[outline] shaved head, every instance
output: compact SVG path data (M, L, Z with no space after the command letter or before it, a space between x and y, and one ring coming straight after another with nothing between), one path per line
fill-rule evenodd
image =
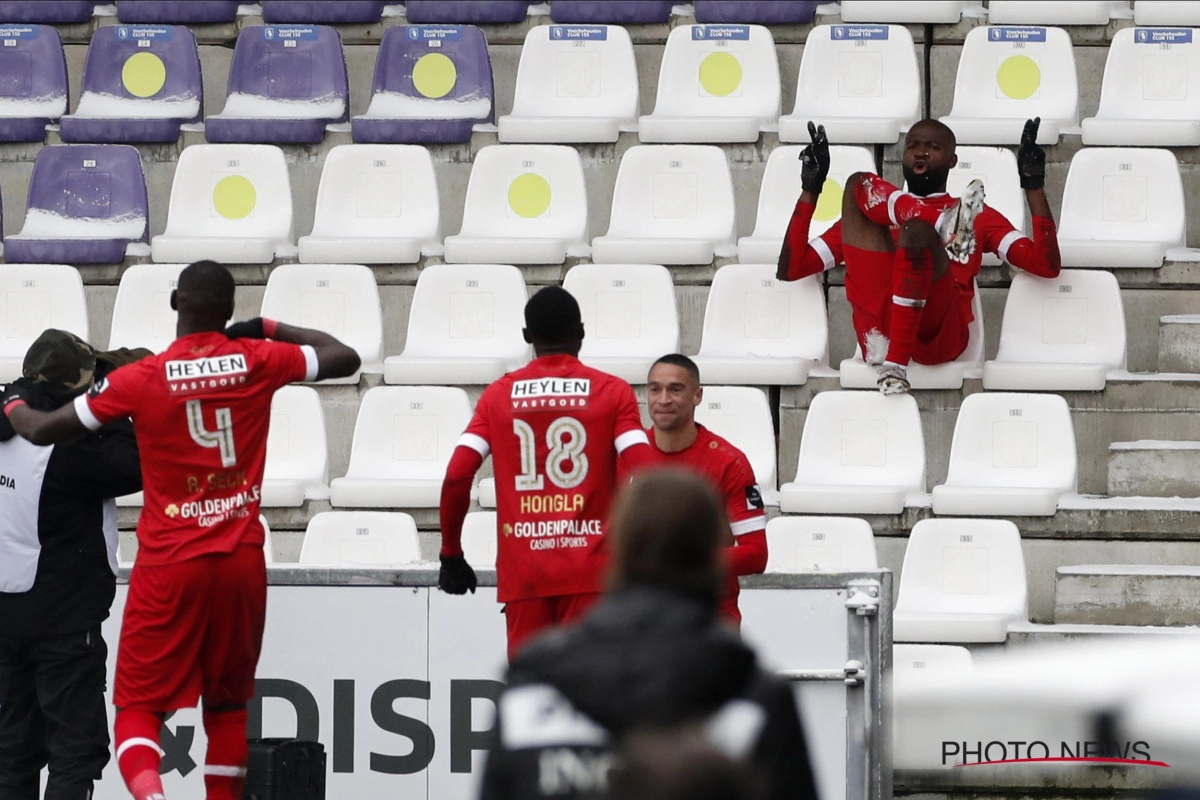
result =
M226 267L213 261L194 262L181 272L176 289L171 296L171 307L179 313L178 329L193 332L205 330L223 330L226 322L232 317L236 285L233 277Z
M939 120L930 118L921 120L913 125L906 136L906 140L915 135L935 136L942 140L953 151L957 143L956 136L951 128Z

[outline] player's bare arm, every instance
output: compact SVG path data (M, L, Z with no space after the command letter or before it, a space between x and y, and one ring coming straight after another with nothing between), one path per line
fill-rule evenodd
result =
M225 331L228 338L264 338L303 346L308 345L315 350L319 367L317 380L346 377L355 373L361 367L361 360L357 352L328 333L274 321L260 317L230 325Z
M51 412L38 411L29 407L21 396L19 389L10 386L4 395L4 411L18 434L35 445L46 446L69 440L88 432L72 404L67 404Z

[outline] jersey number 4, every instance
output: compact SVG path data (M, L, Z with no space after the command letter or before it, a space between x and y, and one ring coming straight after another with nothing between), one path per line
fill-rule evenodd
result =
M544 489L544 477L548 477L553 485L561 489L572 489L584 482L588 472L588 459L584 451L587 441L585 427L577 420L570 417L559 417L548 426L545 434L546 444L549 449L544 466L545 476L539 474L536 453L536 436L532 427L524 420L514 420L513 426L520 445L521 473L515 477L516 491L540 491Z
M205 428L201 403L198 398L186 402L186 410L190 435L197 444L205 448L218 448L221 456L222 466L227 468L236 466L237 461L233 431L231 408L217 408L215 412L216 430L210 431Z

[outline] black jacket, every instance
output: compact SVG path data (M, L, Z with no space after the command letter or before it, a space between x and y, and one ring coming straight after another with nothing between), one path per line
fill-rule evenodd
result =
M576 627L540 638L525 649L510 665L507 687L499 701L496 727L483 781L482 800L528 800L551 796L559 800L580 800L603 797L614 741L639 726L701 722L728 735L717 737L733 755L753 759L767 777L769 800L816 800L816 791L794 697L789 685L758 668L754 652L718 620L714 605L661 589L635 587L611 594ZM560 769L564 757L573 763Z

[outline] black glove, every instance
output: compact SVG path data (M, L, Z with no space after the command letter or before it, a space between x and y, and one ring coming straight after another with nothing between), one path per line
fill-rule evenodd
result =
M24 379L19 379L7 384L2 395L0 395L0 409L4 409L12 402L19 400L28 402L30 391L24 384Z
M1021 187L1026 190L1037 189L1043 189L1045 184L1045 163L1046 155L1044 149L1035 142L1040 124L1040 117L1026 121L1017 156L1019 178Z
M799 157L801 164L801 184L804 191L820 194L822 190L830 169L830 162L829 145L823 125L815 126L813 122L809 120L808 127L811 141L809 145L804 148Z
M225 331L225 335L231 339L243 338L262 339L266 338L263 327L263 317L257 317L252 319L231 324Z
M440 559L441 565L439 572L438 585L440 589L448 594L457 595L464 595L469 591L474 594L478 584L476 575L473 569L462 556L456 557L449 557L442 555Z

